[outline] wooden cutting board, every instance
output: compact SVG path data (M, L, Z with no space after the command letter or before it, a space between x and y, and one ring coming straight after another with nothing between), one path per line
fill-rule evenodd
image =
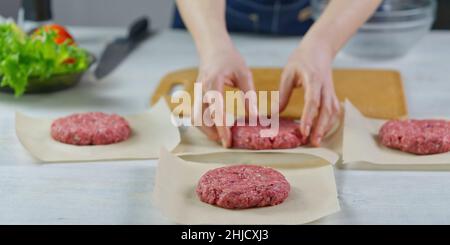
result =
M387 119L404 118L408 116L407 104L405 98L402 80L399 72L391 70L349 69L337 69L333 71L335 87L339 100L343 101L347 98L366 116L374 118ZM160 97L165 97L171 108L174 108L179 104L175 103L171 103L171 93L176 89L183 89L189 93L193 99L193 88L198 74L196 68L190 68L170 73L163 77L151 100L152 105L159 101ZM281 68L252 68L256 90L273 91L278 90L279 82L282 70ZM296 88L293 92L287 108L280 116L295 118L299 118L301 114L303 106L303 96L304 92L303 88ZM227 87L226 91L235 89Z

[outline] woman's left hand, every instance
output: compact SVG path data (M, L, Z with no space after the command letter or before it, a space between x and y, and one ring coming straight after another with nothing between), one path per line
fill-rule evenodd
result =
M311 142L314 146L319 146L325 134L329 131L339 118L340 110L340 104L335 92L332 74L332 68L333 54L332 49L318 42L301 43L299 47L294 51L283 71L281 79L280 90L280 111L283 111L286 107L293 89L297 87L303 86L305 93L305 101L302 115L300 128L303 135L307 137L310 136Z

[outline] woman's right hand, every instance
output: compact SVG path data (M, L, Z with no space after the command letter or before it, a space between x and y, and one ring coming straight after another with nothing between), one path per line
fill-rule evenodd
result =
M252 91L254 88L252 75L244 60L234 46L226 28L225 17L226 0L177 0L177 4L184 21L184 22L192 35L199 53L201 63L199 69L199 75L196 81L202 84L203 92L216 91L223 95L224 93L224 85L227 85L238 88L244 92ZM194 122L203 122L201 128L204 133L212 140L221 142L224 147L231 147L231 131L226 125L226 117L224 108L222 107L219 112L222 116L213 119L212 127L204 124L204 110L194 110L193 118ZM256 105L248 105L247 108L250 114L256 115ZM203 104L205 110L208 105ZM205 117L212 118L206 114Z
M242 57L232 43L230 42L217 45L209 50L202 52L197 82L202 83L203 93L210 91L217 91L224 96L224 85L235 87L245 92L254 91L254 86L252 74ZM194 115L194 119L201 120L202 124L200 128L212 141L220 141L223 146L227 148L231 147L231 131L226 125L225 100L223 100L223 105L222 110L216 115L224 115L220 118L215 118L209 115L206 115L207 118L213 118L214 126L208 126L203 122L203 118L204 113L209 113L208 107L208 103L203 103L203 110L196 110L198 114ZM248 105L248 111L256 112L256 105Z

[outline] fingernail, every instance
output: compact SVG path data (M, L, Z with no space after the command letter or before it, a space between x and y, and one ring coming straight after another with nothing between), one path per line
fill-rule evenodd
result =
M320 144L322 140L322 137L320 135L317 139L318 144Z
M305 133L307 137L310 133L311 127L310 125L307 125L305 129Z
M227 148L226 140L225 139L221 139L222 145L224 148Z

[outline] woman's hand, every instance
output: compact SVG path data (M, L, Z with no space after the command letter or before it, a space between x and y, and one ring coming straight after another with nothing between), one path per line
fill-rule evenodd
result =
M321 16L314 24L303 38L298 48L295 50L283 72L280 90L280 109L283 110L286 106L293 88L299 86L303 86L305 90L305 104L302 117L301 130L305 136L310 136L312 144L316 146L320 145L322 139L326 133L336 121L340 113L340 105L336 96L332 80L332 62L337 53L344 45L347 41L356 31L370 16L376 9L382 0L349 0L347 1L330 1Z
M280 112L286 108L293 88L303 86L305 93L305 102L302 115L300 128L303 135L310 136L311 142L314 146L319 146L324 136L332 127L339 118L340 110L340 104L337 98L334 88L332 74L332 67L333 53L332 49L323 44L319 41L313 42L304 42L294 51L283 71L280 86Z
M225 85L236 87L246 92L254 89L252 76L248 68L243 59L234 46L226 28L225 19L225 0L177 0L177 4L184 21L195 41L200 58L201 63L199 69L199 75L197 81L201 83L203 88L203 92L212 91L218 91L223 95ZM213 118L209 114L209 110L203 111L209 106L206 104L202 104L203 110L195 110L193 120L203 122L201 129L211 140L217 141L221 141L224 147L231 147L231 134L230 130L226 125L226 117L224 108L220 108L221 111L214 115L224 115L217 118ZM207 118L212 118L215 123L210 127L206 126L203 119L204 112ZM257 105L247 105L248 111L251 112Z
M217 91L224 95L224 85L238 88L244 92L250 91L254 91L254 87L252 73L239 53L234 47L230 41L229 43L225 43L213 48L209 51L203 52L201 56L201 61L199 69L199 75L197 81L202 84L203 92L213 91ZM214 141L220 141L224 147L231 147L231 131L226 125L226 116L224 106L220 112L216 115L223 115L223 118L214 118L215 116L207 115L208 118L213 118L214 120L214 126L210 127L203 124L200 128L208 137L210 139ZM208 104L203 104L203 106L202 115L193 115L196 120L203 120L203 115ZM256 110L256 105L251 105L251 110ZM210 113L207 109L205 113Z

